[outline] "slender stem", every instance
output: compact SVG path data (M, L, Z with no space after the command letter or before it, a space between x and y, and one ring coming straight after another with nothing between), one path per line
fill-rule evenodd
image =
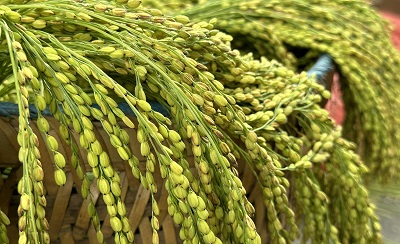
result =
M19 118L19 122L25 122L25 131L32 132L29 126L29 122L26 116L26 109L23 105L21 90L18 78L18 62L14 54L14 49L12 46L13 41L10 35L11 30L8 27L7 23L2 19L1 24L5 30L4 33L6 38L12 67L15 86L18 102ZM29 161L30 148L29 141L23 135L22 140L22 149L26 150L23 158L23 171L24 183L26 176L30 180L30 169L28 159ZM36 223L34 213L34 203L31 201L35 199L29 199L30 203L28 213L30 220L30 228L32 228L32 234L34 239L36 243L39 243L39 238L36 226ZM24 192L30 195L32 191L30 184L23 184Z

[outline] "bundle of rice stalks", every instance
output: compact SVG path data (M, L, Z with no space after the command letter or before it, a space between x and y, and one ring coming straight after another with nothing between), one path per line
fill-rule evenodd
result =
M324 53L328 53L334 60L341 75L341 89L343 94L346 110L346 116L344 124L344 133L345 137L358 144L357 150L362 156L370 169L371 174L367 175L365 179L376 179L383 183L398 179L400 170L398 162L400 151L396 147L399 143L400 138L398 126L399 122L399 98L400 91L397 84L400 79L398 69L400 62L399 54L392 45L388 32L388 25L365 0L343 1L327 1L323 0L311 1L298 0L276 1L208 0L186 5L184 9L173 9L174 13L184 14L196 21L209 21L216 18L215 27L233 36L233 46L245 51L252 51L259 56L265 56L271 59L275 59L293 69L300 70L312 63L315 58ZM171 10L168 5L164 5L165 10Z
M261 243L261 238L252 219L254 208L247 198L246 191L238 175L237 164L245 164L251 168L260 188L267 213L267 237L263 240L275 243L288 243L297 238L301 232L304 240L310 239L318 243L331 241L337 243L380 242L380 226L360 177L367 170L354 150L356 146L341 137L341 132L328 117L328 112L319 106L321 99L329 97L329 92L304 72L297 74L276 61L256 60L250 55L242 55L230 47L231 37L213 28L215 22L191 22L187 16L167 17L158 9L137 9L141 2L137 0L110 2L78 2L66 0L30 2L0 4L1 50L3 101L13 101L19 105L19 160L23 166L23 175L18 185L18 191L21 196L18 211L19 243L49 243L49 237L46 217L46 192L43 185L44 174L41 160L38 136L30 126L30 104L34 104L37 111L37 125L45 140L48 151L54 159L54 180L60 187L66 183L65 165L69 164L82 181L82 198L91 199L89 178L78 162L78 148L85 148L87 161L110 215L110 223L117 243L132 243L135 237L127 219L118 173L111 164L112 159L103 148L94 130L93 121L99 121L121 159L128 163L134 175L153 197L157 190L154 172L159 171L166 182L168 212L180 228L179 236L186 243ZM59 149L59 143L49 132L49 122L43 114L47 107L59 124L59 132L63 139L71 148L72 156L68 159ZM153 201L151 222L153 244L159 242L158 203ZM136 129L141 154L136 156L130 148L131 137L120 125L121 120L128 127ZM104 242L97 211L92 203L88 210L100 244ZM137 125L117 106L122 101L127 104L136 117ZM154 110L149 100L155 100L167 108L169 116ZM1 237L3 242L7 242L4 225L8 224L6 216L1 214ZM191 171L186 155L191 150L194 156L195 171ZM138 156L146 157L146 168L139 167ZM79 134L79 141L73 140L73 133Z

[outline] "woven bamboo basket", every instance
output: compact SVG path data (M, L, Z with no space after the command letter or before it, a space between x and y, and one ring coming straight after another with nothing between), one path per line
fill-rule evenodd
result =
M53 243L97 243L96 232L92 226L87 212L88 200L82 198L80 194L81 183L70 163L66 165L67 177L67 182L63 187L58 187L55 182L53 176L54 169L51 157L46 152L46 147L43 138L39 137L44 174L48 176L44 178L47 200L46 215L50 228L49 233ZM151 210L150 191L144 188L137 179L133 176L129 165L118 157L118 153L109 141L108 136L99 123L95 122L97 135L101 140L103 148L109 153L114 169L120 173L122 192L122 197L127 207L127 213L135 238L135 243L151 243L152 230L150 222ZM16 140L18 125L18 119L14 116L9 118L0 118L0 169L12 168L7 178L0 179L0 193L1 197L0 208L9 216L11 223L8 227L8 233L11 243L16 243L18 239L18 221L17 208L19 204L19 195L16 190L18 181L22 175L22 167L17 158L19 146ZM169 244L180 243L178 235L179 230L167 212L167 193L164 187L164 182L159 173L155 172L155 180L158 186L156 197L160 210L160 242ZM250 170L241 163L239 169L245 188L249 190L249 197L257 210L255 221L261 234L265 223L265 214L262 199L257 196L261 195ZM113 232L109 222L106 206L102 199L94 181L91 187L91 195L99 214L106 243L114 242ZM50 134L59 140L60 152L71 156L71 149L64 142L58 133L58 123L54 118L48 117L51 127ZM136 146L139 142L135 141L137 131L125 127L121 124L122 128L126 129L132 139L131 144L132 151L141 161L142 170L145 170L145 159L141 156ZM88 172L90 167L86 162L86 155L84 150L80 148L80 165ZM31 124L34 131L40 135L34 120ZM74 139L79 141L79 137L75 134ZM189 163L193 157L189 153Z
M67 162L66 170L67 174L67 183L61 187L57 186L53 177L54 169L53 157L48 153L44 139L38 129L34 118L30 124L32 128L39 138L41 157L45 177L43 181L45 187L47 203L46 210L46 218L50 225L49 233L52 243L78 244L97 243L96 233L87 211L89 200L83 199L80 192L81 182L72 166L71 162ZM18 154L19 146L17 142L18 124L17 115L12 115L0 117L0 172L4 173L0 179L0 208L10 219L11 223L7 228L10 243L18 243L18 216L17 212L20 196L17 191L17 184L22 175L22 165L18 160ZM150 191L144 188L133 175L129 165L120 158L116 150L111 144L106 133L99 122L94 122L96 135L102 144L103 149L109 154L113 167L120 174L122 192L121 196L127 206L127 216L135 236L135 243L142 244L151 243L152 230L150 221L151 215L151 198ZM268 243L266 213L260 190L250 168L244 163L239 161L238 171L243 184L248 193L247 197L255 208L256 213L253 219L263 243ZM159 205L160 211L159 221L160 225L159 237L161 243L170 244L183 243L179 238L179 226L175 225L167 210L167 198L168 194L164 187L164 180L156 170L154 177L158 190L155 196ZM98 212L105 243L114 243L113 231L109 221L110 217L107 212L106 206L96 185L96 181L93 181L91 187L91 196ZM322 56L309 71L309 74L316 74L318 80L326 85L329 90L333 78L333 67L332 60L326 56ZM71 155L71 149L62 139L58 131L58 121L51 117L46 117L51 125L49 133L59 141L59 151L65 155L67 160ZM138 147L139 143L136 139L136 130L128 128L123 123L119 125L129 133L131 140L130 144L132 152L141 160L141 170L145 170L145 159L141 155ZM85 149L80 148L80 165L86 172L90 172L90 167L87 162ZM79 135L73 133L73 138L79 146ZM189 164L193 162L192 152L188 152L188 158ZM0 116L2 113L1 102L0 104ZM132 121L136 121L134 117L131 117Z

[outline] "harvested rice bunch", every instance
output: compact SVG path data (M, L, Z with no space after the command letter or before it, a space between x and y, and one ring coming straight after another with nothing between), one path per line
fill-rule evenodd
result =
M82 182L82 196L90 199L89 180L78 162L78 146L87 150L87 158L108 211L116 242L133 242L134 234L130 228L121 194L121 189L118 174L110 163L110 159L94 132L93 119L100 121L120 157L132 166L132 172L153 195L157 190L153 175L156 165L166 180L165 186L169 194L168 200L169 212L177 224L181 224L180 238L186 241L215 243L230 242L243 243L250 240L261 242L250 217L255 210L246 199L245 190L230 162L235 162L235 156L230 154L229 137L225 138L215 125L212 118L198 108L206 103L205 108L214 111L221 108L220 114L230 113L236 130L246 138L250 133L244 122L244 115L234 111L235 100L222 94L223 87L204 66L188 56L192 50L178 42L189 42L208 46L210 51L226 60L238 54L226 52L227 48L217 35L214 41L208 40L217 33L201 27L185 26L188 20L167 18L155 10L130 12L111 5L48 1L48 2L1 6L5 12L2 23L2 28L9 57L5 61L13 69L8 78L14 81L20 113L20 160L23 164L24 174L18 188L21 194L20 219L20 242L25 244L29 240L45 243L49 241L47 231L49 227L44 216L43 188L41 182L43 177L36 135L29 124L29 101L34 102L38 112L37 127L45 136L48 150L54 156L55 182L63 186L67 180L64 168L66 164L64 156L58 152L58 141L49 134L50 125L42 113L47 106L60 124L60 134L72 150L71 165ZM129 136L118 124L119 119L130 128L137 127L141 156L147 157L146 172L139 171L137 155L131 153ZM175 129L171 129L172 121L160 113L153 110L147 99L145 88L170 107ZM198 169L195 175L189 170L189 164L184 156L187 150L184 142L186 138L190 141ZM128 104L137 117L138 125L134 124L119 108L115 101L117 97ZM88 209L100 243L104 241L96 211L91 203ZM158 243L158 204L153 202L152 211L153 242ZM129 91L117 82L130 79L135 88ZM79 143L72 139L72 131L79 134ZM254 155L259 162L268 155ZM220 218L225 219L221 225L217 224ZM99 108L91 107L93 102L98 104ZM196 96L198 103L191 101ZM260 147L254 141L253 146ZM201 43L204 38L209 41Z
M341 129L335 127L332 121L328 118L328 112L319 106L322 96L329 97L329 93L317 82L313 79L308 78L307 73L296 74L275 61L269 61L265 59L259 61L253 60L250 56L244 58L247 62L245 67L241 67L245 78L237 81L227 80L222 77L229 78L222 67L216 74L225 85L225 93L234 97L245 113L247 122L258 136L258 140L262 147L266 149L272 160L278 169L274 175L284 175L282 183L286 187L285 191L294 196L289 202L285 196L275 196L283 189L277 189L270 185L264 187L263 197L269 212L272 205L276 209L268 214L268 222L277 221L272 213L278 213L280 225L269 226L270 237L274 242L274 235L284 239L290 243L296 235L298 221L293 223L290 218L292 211L305 220L302 232L303 241L310 239L317 243L332 241L348 242L357 241L380 241L380 226L377 218L373 213L374 206L366 198L368 193L362 184L361 176L368 171L353 150L355 146L341 137ZM338 217L343 210L349 211L346 216ZM260 170L259 175L261 180L267 173ZM225 121L220 125L226 128L229 124ZM354 228L350 227L356 222L361 224ZM358 202L357 198L364 198L363 203ZM341 202L334 199L349 199ZM338 191L338 188L347 189L346 191ZM281 225L283 229L273 229ZM369 216L367 219L356 216ZM290 209L286 209L288 202ZM354 186L357 190L351 190ZM327 232L321 232L322 228ZM357 207L356 202L360 203Z
M268 213L268 239L274 243L286 243L298 238L301 217L307 220L304 230L304 238L316 241L353 242L379 242L379 225L360 178L365 169L349 143L340 137L340 132L327 117L327 112L319 107L320 95L329 96L322 86L303 74L296 74L278 63L265 60L257 61L230 48L231 37L214 29L215 22L191 22L187 16L166 17L157 9L135 9L141 1L107 2L44 1L2 5L1 42L5 49L2 61L9 71L2 80L13 83L19 110L19 126L18 142L21 147L19 158L23 165L23 175L17 188L21 196L19 211L20 242L49 243L48 224L44 212L46 204L43 186L43 173L37 136L30 123L28 104L33 103L38 111L37 127L44 137L48 151L54 158L54 181L63 186L67 180L65 167L68 163L82 182L81 191L83 198L91 199L90 182L84 169L79 162L79 147L86 150L87 161L107 208L116 243L132 243L134 239L122 198L119 175L94 130L94 121L99 121L121 159L127 161L133 174L150 193L153 199L158 187L154 175L157 170L166 181L168 212L180 227L179 236L186 243L261 243L261 238L251 218L255 210L247 198L236 168L238 163L245 163L252 168L263 193L264 203ZM49 133L50 125L43 113L47 107L60 124L59 131L62 138L71 148L71 158L66 158L59 150L58 141ZM93 203L89 203L88 211L100 243L105 243L97 211ZM156 201L152 201L152 242L158 243L159 209ZM120 126L121 122L130 128L136 128L141 155L132 153L130 135ZM149 103L150 99L156 100L169 110L169 117L155 111ZM118 106L118 101L124 101L136 116L138 122L133 122ZM193 152L195 171L191 171L186 156L189 150ZM146 158L145 171L140 165L138 157ZM351 200L333 202L343 198Z
M280 1L243 1L237 0L233 1L211 0L177 12L182 13L197 21L207 21L214 18L219 19L215 23L216 28L233 35L235 43L236 36L240 36L238 45L249 46L268 57L276 59L290 67L290 64L303 68L304 63L313 63L312 58L323 53L329 53L337 64L339 70L343 77L341 86L347 110L344 126L344 136L358 144L357 150L362 156L371 170L368 179L377 177L379 181L386 182L398 178L399 166L398 162L400 151L396 149L400 139L398 126L399 122L399 89L397 83L399 76L398 68L400 63L400 56L391 43L387 30L387 25L371 7L364 1L304 1L300 0ZM310 51L300 60L294 59L290 52L294 47Z

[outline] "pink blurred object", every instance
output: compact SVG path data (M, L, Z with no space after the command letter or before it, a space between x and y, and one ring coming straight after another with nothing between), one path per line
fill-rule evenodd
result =
M343 104L341 89L340 91L339 76L340 75L336 74L334 76L332 85L331 90L331 97L327 103L325 107L330 113L330 115L338 125L342 124L344 119L345 113L344 102Z
M385 19L389 21L392 25L392 41L395 46L400 50L400 16L396 14L384 11L380 11L381 16Z

